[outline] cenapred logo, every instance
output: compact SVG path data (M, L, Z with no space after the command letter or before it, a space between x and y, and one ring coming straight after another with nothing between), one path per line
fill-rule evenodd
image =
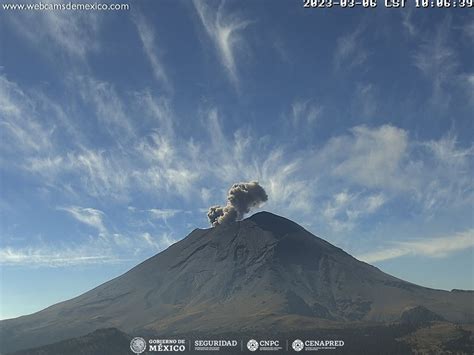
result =
M258 350L259 345L257 341L253 339L252 339L247 342L247 348L251 351L253 352L254 351Z
M141 337L135 337L131 340L130 344L130 348L132 352L136 354L140 354L144 352L146 349L147 344L145 340Z
M302 340L298 339L297 339L292 342L292 348L297 352L298 352L304 349L304 344Z
M297 339L292 342L292 347L294 351L299 352L303 350L306 351L333 350L344 346L344 340L315 339L309 339L303 340Z

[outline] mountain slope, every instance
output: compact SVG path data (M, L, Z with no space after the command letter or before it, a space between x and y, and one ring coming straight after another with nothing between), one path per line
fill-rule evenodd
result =
M433 290L412 284L383 273L379 269L357 260L342 250L313 235L300 226L284 218L263 211L243 221L204 230L196 229L190 235L122 275L76 298L60 303L34 314L0 322L2 351L9 351L41 345L85 334L99 328L114 327L131 334L147 331L151 333L171 334L201 331L223 332L258 329L281 331L316 328L322 326L335 326L352 322L385 322L398 320L405 310L421 305L449 321L474 322L473 293Z
M38 348L18 351L13 354L14 355L86 355L103 355L107 354L120 355L131 355L130 342L131 338L129 336L118 330L113 328L109 328L105 329L98 329L93 332L83 336L71 339L64 340L56 343L43 346Z

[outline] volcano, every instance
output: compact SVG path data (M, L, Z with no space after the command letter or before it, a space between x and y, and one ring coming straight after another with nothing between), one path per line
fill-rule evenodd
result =
M128 334L189 334L197 331L212 334L263 330L279 332L335 327L350 324L385 324L403 319L423 318L442 319L451 322L474 323L474 293L464 291L445 291L426 288L395 278L368 264L358 260L342 250L315 236L294 222L267 212L260 212L244 220L207 229L196 229L183 239L122 275L70 300L54 305L34 314L0 322L2 353L39 346L87 334L101 328L116 328Z

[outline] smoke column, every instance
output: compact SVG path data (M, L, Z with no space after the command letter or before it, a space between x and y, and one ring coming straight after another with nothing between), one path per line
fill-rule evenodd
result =
M224 206L213 206L209 208L207 215L210 223L215 226L232 222L239 220L254 207L258 206L269 199L264 189L255 181L251 182L243 183L237 183L233 185L228 192L227 199L227 204Z

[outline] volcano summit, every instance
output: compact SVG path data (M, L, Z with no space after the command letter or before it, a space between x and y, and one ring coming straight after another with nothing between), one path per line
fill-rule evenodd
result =
M267 331L277 333L340 327L357 324L385 324L406 319L422 322L436 320L461 323L474 323L474 296L472 292L445 291L426 288L399 279L384 273L377 268L356 259L342 250L315 236L294 222L267 212L260 212L244 220L207 229L196 229L185 238L118 277L78 297L52 306L34 314L0 322L2 353L39 346L86 334L101 328L117 328L128 334L189 334L198 332L211 334Z

